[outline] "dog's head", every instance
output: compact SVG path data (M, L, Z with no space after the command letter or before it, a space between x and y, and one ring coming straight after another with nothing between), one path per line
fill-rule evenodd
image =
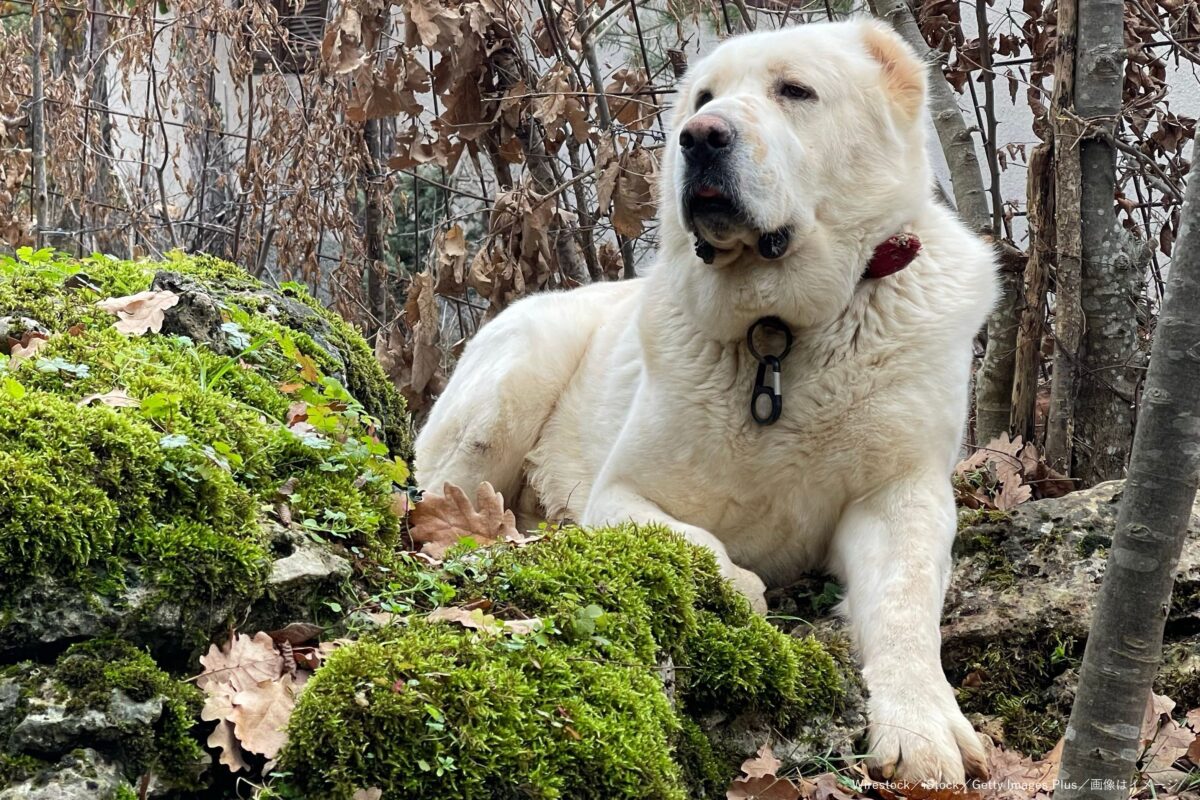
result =
M663 245L676 264L676 256L715 270L797 270L825 304L841 305L828 295L834 291L848 298L862 270L861 255L899 230L929 194L930 180L924 133L925 65L887 25L870 19L839 23L806 25L730 39L693 67L678 95L666 149L662 193Z

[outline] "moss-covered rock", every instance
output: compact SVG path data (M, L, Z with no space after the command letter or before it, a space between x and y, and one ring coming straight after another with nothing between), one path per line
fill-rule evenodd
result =
M233 266L207 257L172 257L168 262L128 262L99 256L79 260L25 250L16 258L0 257L0 316L9 320L3 350L24 339L40 345L32 356L0 359L0 474L6 475L0 510L0 655L54 644L39 610L73 611L75 620L60 624L66 641L110 630L160 647L207 642L209 633L268 594L284 514L309 536L359 553L391 550L400 532L389 506L411 442L404 410L361 337L296 286L272 292ZM178 295L158 332L126 336L99 301L154 289Z
M413 617L339 650L311 679L293 716L281 767L290 775L275 788L283 797L351 798L357 789L380 787L385 796L435 798L677 798L721 796L734 767L713 753L696 720L712 712L764 711L783 734L800 722L829 719L838 709L843 695L843 672L816 640L791 638L750 612L749 605L719 578L714 556L664 529L624 528L589 531L566 528L529 547L472 552L462 559L467 566L450 565L459 599L490 602L490 614L477 629ZM514 634L500 623L512 616L539 618L542 626L536 633ZM673 703L664 686L664 674L674 675Z
M1032 754L1047 751L1064 732L1095 600L1118 515L1123 482L1114 481L1061 497L1023 504L1007 514L962 512L954 568L942 626L943 663L951 683L959 688L959 704L988 732L1008 746ZM1195 515L1179 565L1166 632L1166 658L1156 686L1174 697L1185 708L1192 708L1200 694L1200 660L1190 657L1194 646L1194 621L1200 607L1200 515Z
M10 664L0 675L0 795L107 797L146 773L165 786L194 783L206 758L197 735L199 695L184 678L196 672L196 649L247 618L268 629L299 618L334 620L322 603L353 597L352 561L392 558L402 523L390 509L395 493L404 491L411 438L402 400L391 388L361 336L295 285L272 291L234 266L208 257L169 256L165 261L121 261L99 256L78 260L43 250L0 256L0 538L0 664ZM178 297L157 329L128 336L99 302L149 291L170 291Z

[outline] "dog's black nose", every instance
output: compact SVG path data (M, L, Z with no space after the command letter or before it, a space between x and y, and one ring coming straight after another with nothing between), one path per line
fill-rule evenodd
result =
M679 136L679 142L686 159L690 162L697 164L710 162L731 146L736 137L735 129L727 120L716 114L709 113L696 115L684 126Z

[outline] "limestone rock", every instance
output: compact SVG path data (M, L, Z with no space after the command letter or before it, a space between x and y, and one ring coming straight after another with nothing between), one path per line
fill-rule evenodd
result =
M129 786L122 775L119 765L108 761L93 749L82 749L71 753L53 768L25 781L0 789L0 800L98 800L113 796L121 786Z

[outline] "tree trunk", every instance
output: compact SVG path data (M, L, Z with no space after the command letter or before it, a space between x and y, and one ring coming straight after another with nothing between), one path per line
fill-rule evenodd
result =
M44 245L44 231L48 222L48 191L46 169L46 153L45 94L42 61L44 46L44 18L41 0L34 0L31 9L31 47L32 51L31 78L31 98L29 113L31 138L32 192L32 204L35 220L34 235L36 248Z
M1055 59L1055 82L1049 115L1054 139L1055 207L1055 237L1057 253L1055 319L1055 347L1050 401L1046 425L1045 457L1051 467L1065 474L1071 471L1078 358L1083 336L1084 319L1081 301L1080 186L1081 179L1078 143L1081 131L1074 110L1074 85L1076 50L1076 0L1059 0L1057 15L1057 41Z
M1028 161L1027 180L1027 217L1030 230L1030 244L1024 279L1024 295L1017 338L1012 391L1012 407L1011 427L1014 434L1022 436L1025 441L1034 441L1036 430L1036 405L1040 356L1045 323L1045 299L1049 284L1050 265L1054 257L1055 210L1053 172L1053 149L1051 143L1042 143L1033 150Z
M955 202L959 215L972 230L983 235L997 236L1000 208L990 209L975 145L958 104L958 96L942 75L940 67L935 67L929 81L928 94L932 120L949 169ZM1006 269L1002 274L1002 297L987 322L987 347L981 364L975 376L975 440L982 445L1009 429L1020 296L1020 278ZM870 0L874 14L887 20L908 44L927 62L940 65L939 55L927 45L906 0Z
M1087 485L1123 476L1133 433L1133 397L1135 384L1137 264L1124 247L1126 236L1117 223L1114 200L1115 151L1110 142L1121 108L1125 53L1123 38L1123 0L1080 0L1078 27L1078 54L1075 66L1075 113L1097 133L1083 137L1080 146L1081 190L1082 298L1086 323L1079 370L1073 474Z
M987 345L982 361L975 375L975 443L981 446L1010 431L1015 374L1017 335L1021 323L1023 258L1021 253L1009 245L999 244L1001 294L996 307L987 320Z
M384 209L385 197L382 189L380 124L378 119L371 119L365 123L363 133L368 153L363 178L365 193L365 238L367 261L367 292L371 314L375 318L366 320L368 338L376 332L379 326L391 319L388 307L387 266L385 259L385 231L386 217Z
M1160 659L1165 620L1177 566L1197 490L1200 453L1200 318L1194 312L1200 305L1200 179L1188 181L1180 237L1154 342L1142 409L1116 531L1084 655L1078 689L1066 735L1057 800L1084 798L1123 800L1128 796L1139 748L1140 724ZM1109 780L1115 788L1097 789Z

